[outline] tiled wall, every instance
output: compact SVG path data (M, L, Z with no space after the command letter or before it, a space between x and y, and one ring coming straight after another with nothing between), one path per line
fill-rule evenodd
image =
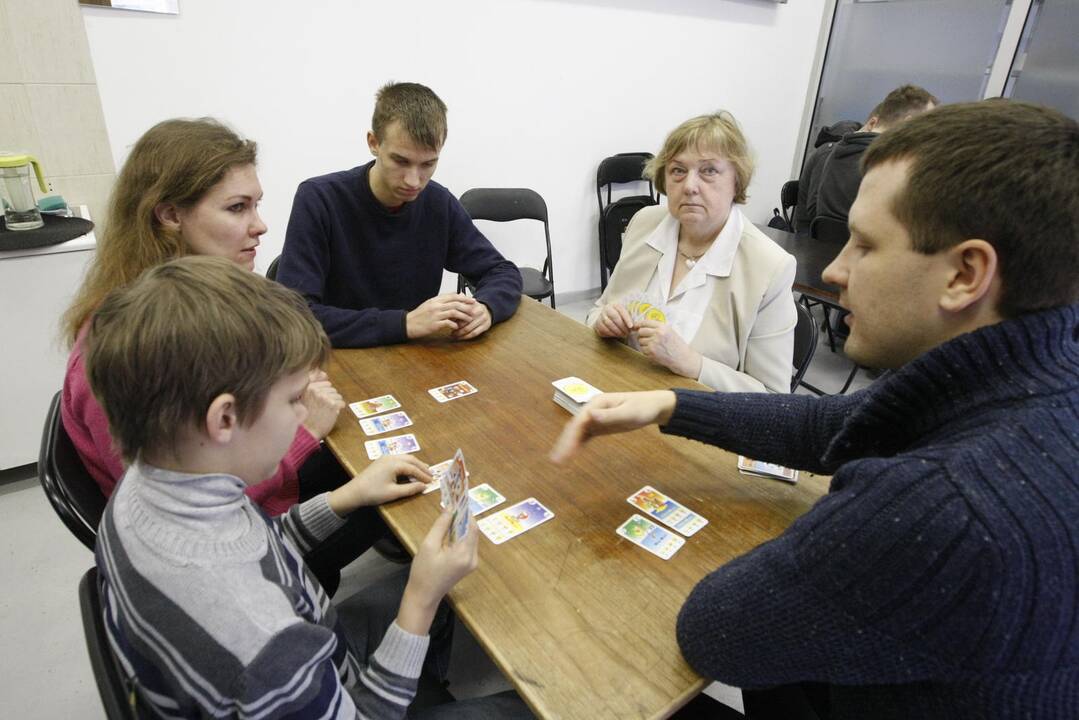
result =
M107 198L115 176L115 172L81 12L76 0L0 0L0 150L30 153L38 158L52 191L59 193L72 205L86 204L99 227L105 216ZM35 195L42 195L35 183Z

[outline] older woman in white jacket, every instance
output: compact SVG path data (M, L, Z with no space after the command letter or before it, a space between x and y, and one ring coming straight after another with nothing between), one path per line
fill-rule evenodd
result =
M671 132L659 154L647 165L646 172L667 199L667 205L642 209L633 217L624 235L622 254L605 291L586 319L599 336L624 339L659 365L721 391L789 392L792 369L793 341L797 315L792 292L796 260L746 220L736 205L744 202L754 166L744 137L731 114L721 112L690 119ZM646 319L634 322L625 304L626 296L642 292L664 305L669 313L666 322Z

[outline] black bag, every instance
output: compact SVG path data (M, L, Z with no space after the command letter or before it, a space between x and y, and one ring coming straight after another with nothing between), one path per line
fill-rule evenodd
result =
M774 207L773 211L774 215L768 222L768 227L779 229L789 232L795 232L789 224L783 217L779 209Z

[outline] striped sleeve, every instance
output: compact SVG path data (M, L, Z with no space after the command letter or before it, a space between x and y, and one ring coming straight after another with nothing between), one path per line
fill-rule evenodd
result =
M331 534L345 524L345 520L337 515L330 507L328 501L328 493L322 493L301 504L295 505L285 514L270 521L279 524L284 533L299 551L305 555Z

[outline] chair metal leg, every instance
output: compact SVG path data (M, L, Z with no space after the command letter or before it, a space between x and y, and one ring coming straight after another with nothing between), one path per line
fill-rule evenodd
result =
M838 394L845 394L849 388L856 374L860 367L859 365L855 363L845 383L842 388Z

